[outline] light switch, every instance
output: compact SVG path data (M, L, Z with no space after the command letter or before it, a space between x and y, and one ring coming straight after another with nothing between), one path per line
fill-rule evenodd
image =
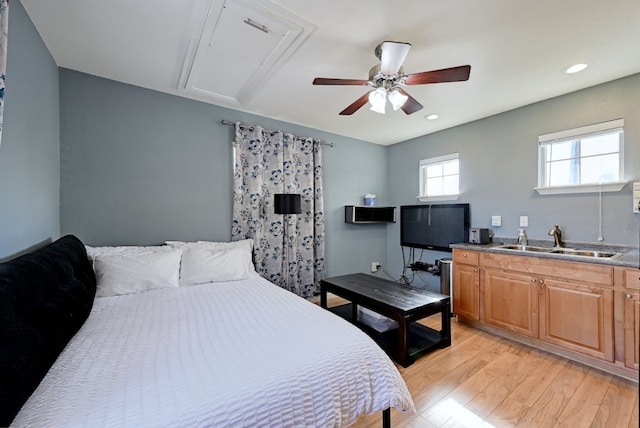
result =
M520 216L520 227L528 227L528 216Z
M493 215L495 216L492 216L492 226L501 226L501 216L497 215Z

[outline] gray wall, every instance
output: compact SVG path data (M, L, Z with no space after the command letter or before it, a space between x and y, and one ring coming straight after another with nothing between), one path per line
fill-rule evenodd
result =
M551 240L547 233L555 223L560 224L566 240L581 242L598 242L598 193L569 195L540 196L533 189L537 184L537 137L542 134L620 118L625 119L625 181L640 181L640 73L632 76L583 90L388 147L389 193L394 196L390 202L395 205L416 204L418 191L418 161L422 159L456 152L460 153L460 181L461 195L458 202L471 204L471 221L473 227L486 227L492 229L497 237L516 238L520 215L529 215L528 237L534 239ZM603 194L603 242L638 246L640 216L631 212L631 185L626 185L621 192ZM399 275L402 265L399 242L399 224L388 227L387 260L394 275ZM451 254L427 252L423 256L429 262ZM502 227L491 228L491 215L502 215Z
M9 26L6 88L3 135L0 144L0 259L13 255L42 242L59 237L59 130L58 107L58 71L55 63L20 2L11 0L9 11Z
M229 240L232 208L232 153L233 127L220 124L221 119L261 125L268 129L280 129L333 142L336 146L323 148L328 273L335 275L368 269L369 261L386 262L386 227L382 225L349 225L344 223L344 205L361 203L361 195L370 192L380 195L382 204L387 193L386 148L376 145L181 98L60 68L61 186L61 232L77 234L88 245L157 244L167 240Z
M221 119L253 123L332 141L336 147L325 149L325 173L328 269L331 275L368 270L370 261L378 261L397 278L402 268L398 225L350 225L343 222L343 205L360 203L363 193L377 193L379 205L415 204L418 190L418 159L459 151L462 169L460 202L471 202L473 227L490 227L490 215L503 216L503 226L494 230L497 236L515 237L519 215L529 215L528 235L534 239L549 239L546 233L554 222L561 224L567 240L595 242L598 231L598 199L596 194L539 196L532 190L536 183L536 141L540 134L621 117L625 119L625 178L629 181L640 181L640 108L640 74L395 145L383 147L253 115L143 89L63 69L58 69L18 0L10 6L10 22L5 127L0 152L0 259L62 234L74 233L91 245L154 244L167 239L228 239L231 214L231 144L233 128L219 124ZM638 246L638 216L630 212L631 191L629 185L620 192L603 194L604 242ZM424 260L432 261L449 253L424 254Z

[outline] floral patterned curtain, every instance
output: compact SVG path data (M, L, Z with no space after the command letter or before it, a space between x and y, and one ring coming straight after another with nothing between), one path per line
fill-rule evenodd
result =
M309 297L320 292L320 282L325 274L325 252L322 172L322 144L319 140L277 131L267 131L257 125L249 127L236 123L233 215L232 240L252 238L255 243L254 255L257 272L266 279L303 297ZM275 193L301 193L302 213L295 215L274 214L273 201Z
M4 101L5 89L6 72L7 50L8 28L9 0L0 0L0 141L1 141L3 122L3 117Z

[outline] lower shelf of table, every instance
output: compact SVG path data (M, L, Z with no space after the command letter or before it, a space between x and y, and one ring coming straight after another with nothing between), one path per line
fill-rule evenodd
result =
M450 345L450 337L443 337L441 332L414 322L410 324L410 333L409 348L407 352L408 357L413 360L427 353L432 350L446 347ZM363 323L352 320L352 303L342 305L328 308L328 310L356 325L367 334L387 352L395 360L399 338L399 329L395 328L384 332L380 332Z

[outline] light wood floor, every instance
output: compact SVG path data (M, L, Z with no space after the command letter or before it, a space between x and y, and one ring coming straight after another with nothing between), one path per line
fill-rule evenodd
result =
M638 384L617 377L464 325L452 319L452 346L426 355L407 368L398 367L413 397L417 413L405 414L392 409L392 427L566 427L572 428L589 427L639 427L639 401ZM352 427L380 427L382 422L381 413L360 417ZM425 319L425 324L439 328L439 315Z

